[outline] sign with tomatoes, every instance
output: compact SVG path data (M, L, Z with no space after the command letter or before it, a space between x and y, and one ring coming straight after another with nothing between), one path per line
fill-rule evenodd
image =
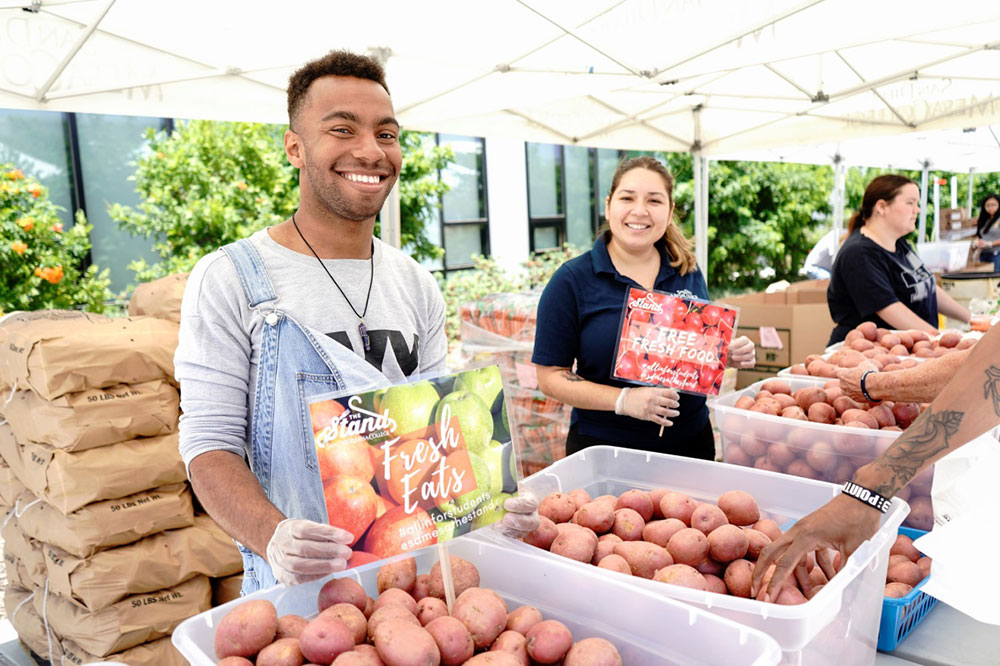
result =
M318 473L322 482L329 523L353 534L351 566L391 556L447 540L501 519L504 500L517 490L516 466L499 367L495 365L428 380L409 382L374 391L314 399L309 406Z
M660 292L631 288L626 297L612 377L621 380L643 384L673 388L679 391L702 395L718 395L736 325L738 309Z

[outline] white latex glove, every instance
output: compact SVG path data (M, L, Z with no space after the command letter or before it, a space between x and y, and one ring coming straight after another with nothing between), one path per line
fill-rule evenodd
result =
M649 421L668 427L673 424L669 419L678 416L679 398L677 391L669 388L649 387L633 388L623 388L616 403L615 413L632 417L637 419Z
M533 494L527 491L523 491L514 496L506 499L503 506L506 512L502 519L494 525L505 535L515 539L520 539L538 528L539 524L538 511L538 500Z
M741 369L751 368L755 366L755 345L752 340L745 336L740 336L732 340L729 349L729 355L727 365L734 368Z
M344 570L352 552L349 545L354 539L349 532L333 526L302 519L285 519L278 524L266 548L266 557L278 582L287 585L292 585L319 579L331 573Z

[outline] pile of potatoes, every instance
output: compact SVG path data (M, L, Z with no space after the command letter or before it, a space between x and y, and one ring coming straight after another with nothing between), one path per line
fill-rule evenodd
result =
M353 578L332 579L323 586L318 597L319 614L310 620L298 615L279 615L269 600L246 601L225 614L215 632L215 650L219 666L459 666L531 666L535 664L560 664L564 666L622 666L622 660L615 646L603 638L588 638L574 642L571 631L560 621L543 619L541 612L533 606L521 606L509 612L505 601L493 590L479 587L480 575L473 563L451 555L451 566L456 599L449 615L439 562L426 574L418 575L415 559L409 558L389 563L379 569L377 577L378 597L373 600Z
M705 591L750 598L752 571L761 550L783 533L774 519L762 517L754 497L745 491L735 490L723 493L715 504L699 502L687 495L664 488L649 490L631 489L618 496L604 495L593 498L583 489L552 493L543 498L539 507L540 528L525 537L524 542L564 557L620 573ZM780 605L804 604L808 598L791 576L774 601ZM810 598L828 581L821 570L811 558L807 565L816 587L810 589ZM764 588L756 598L763 601Z
M901 598L910 593L914 587L930 574L932 559L925 556L914 546L913 541L909 536L898 534L890 552L884 596L888 598Z
M976 338L963 338L959 332L947 331L933 339L927 332L915 330L895 331L877 327L873 322L864 322L848 333L841 348L825 357L817 354L809 355L803 364L792 365L788 372L792 374L836 378L838 370L852 368L869 359L881 371L894 371L913 367L918 363L915 358L936 358L952 352L969 348L975 345Z
M842 427L821 428L787 425L774 420L750 419L731 414L720 422L724 460L728 463L840 484L852 478L859 467L866 465L883 453L895 440L890 436L872 436L872 431L899 432L908 427L927 406L923 404L884 401L877 404L859 403L842 394L838 380L831 380L821 386L809 386L792 391L790 382L781 379L764 381L755 396L744 395L733 404L736 408L788 419ZM930 467L914 479L896 495L911 504L911 511L905 525L928 531L933 523L930 493L933 471Z

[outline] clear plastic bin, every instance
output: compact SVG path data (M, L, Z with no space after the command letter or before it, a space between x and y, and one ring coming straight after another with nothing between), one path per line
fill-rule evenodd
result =
M909 509L906 503L895 498L877 533L858 548L838 575L807 603L796 606L783 606L665 584L614 572L606 573L624 586L684 601L775 637L783 653L782 663L797 666L866 666L874 663L888 557L898 528ZM762 511L780 523L798 519L829 501L841 491L832 484L732 465L610 447L591 447L557 462L521 483L540 498L551 492L583 488L593 496L621 493L629 489L663 487L682 492L702 501L714 501L727 490L742 489L754 495ZM496 530L481 530L470 538L493 540L544 559L568 562L582 572L597 569L591 565L574 562L499 534ZM713 663L733 664L731 659Z
M735 407L736 400L745 395L753 397L760 391L763 382L758 382L741 390L716 398L708 403L720 434L724 461L732 464L779 472L840 484L852 478L858 468L871 462L889 447L901 433L892 431L869 430L839 425L817 423L763 414ZM907 520L907 526L925 530L930 529L933 518L929 508L933 470L932 466L916 477L898 495L901 499L922 504ZM792 375L780 377L789 383L792 391L811 386L821 386L830 379ZM815 450L822 442L833 447L835 457L832 466L818 465Z
M918 243L916 249L917 254L929 270L956 271L963 269L967 266L971 241L942 241L938 242Z
M558 619L570 628L576 641L588 637L602 637L614 643L628 666L771 666L780 662L780 649L775 641L763 633L659 595L627 587L597 570L585 571L561 561L549 561L484 540L464 537L448 542L449 553L473 562L480 569L481 585L495 590L505 599L510 610L527 603L538 608L546 619ZM260 591L184 621L173 633L173 644L195 666L214 666L214 628L227 612L246 599L268 599L275 605L279 615L294 613L309 618L317 614L317 595L325 580L287 588L277 587ZM377 596L376 576L381 563L374 563L332 576L356 578L371 597ZM437 559L437 548L426 548L415 552L419 572L426 573Z

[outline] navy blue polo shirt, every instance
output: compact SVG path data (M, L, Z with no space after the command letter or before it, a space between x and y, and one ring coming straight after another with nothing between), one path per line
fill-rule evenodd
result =
M620 274L613 265L604 240L599 238L591 250L563 264L555 273L545 288L538 305L537 323L532 362L542 366L572 367L576 361L578 375L587 380L615 387L635 386L610 377L627 289L634 287L643 288L633 280ZM642 448L670 453L670 441L684 441L699 434L706 426L709 414L703 397L680 393L680 414L659 438L659 424L616 414L612 411L573 409L571 419L581 434L600 438L627 446L642 444ZM662 258L653 289L691 298L708 300L707 286L699 269L682 276L669 263L670 259L662 243L657 243Z

